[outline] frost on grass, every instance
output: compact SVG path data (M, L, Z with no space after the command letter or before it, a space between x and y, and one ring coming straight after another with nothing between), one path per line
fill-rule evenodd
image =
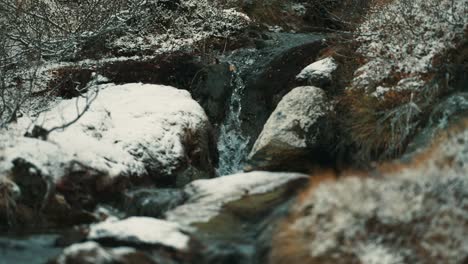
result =
M304 174L292 173L252 172L249 173L241 173L208 180L198 180L193 182L185 187L185 191L188 197L188 201L184 204L167 213L167 219L178 222L186 226L196 223L207 222L219 213L224 204L237 200L246 195L262 194L276 189L289 182L302 178L308 177Z
M161 245L179 250L187 250L189 246L189 237L181 232L178 224L148 217L131 217L126 219L117 221L107 221L90 226L90 231L87 238L93 240L110 239L119 242L135 244Z
M331 263L348 263L354 261L344 256L350 256L360 263L369 264L380 263L461 263L468 258L468 229L465 225L468 221L468 157L467 153L468 131L453 133L423 156L417 158L410 164L392 165L390 169L383 168L373 176L359 177L351 175L335 181L325 181L310 189L293 209L293 216L285 231L279 235L280 241L301 247L309 260L327 260Z
M435 59L449 50L455 48L461 38L468 22L468 0L455 1L447 0L416 0L412 1L406 0L397 0L383 6L378 5L371 10L364 23L359 27L357 40L361 43L358 51L367 59L367 63L356 71L356 76L351 87L365 89L371 93L386 79L398 76L401 81L397 84L387 84L388 88L401 90L422 88L421 76L432 71L438 67ZM380 96L382 92L377 92L376 96ZM378 91L384 91L380 87Z
M42 170L42 174L55 178L59 178L64 175L74 161L97 170L109 176L120 176L145 175L151 173L170 176L187 161L186 147L190 140L196 140L201 145L207 144L208 131L210 124L202 108L193 100L188 92L167 86L135 84L101 86L96 98L82 117L75 123L68 127L51 132L47 141L10 136L11 140L2 142L3 158L0 166L7 170L14 158L24 158ZM41 114L33 123L48 129L59 127L76 118L85 106L87 100L80 98L61 101L50 110ZM25 119L20 121L20 127L27 127L31 122Z

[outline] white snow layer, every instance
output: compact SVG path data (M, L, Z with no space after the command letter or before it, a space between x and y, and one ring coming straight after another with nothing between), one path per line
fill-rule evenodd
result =
M3 133L0 148L3 157L0 161L0 171L5 171L10 169L15 158L23 158L31 162L39 168L44 176L59 179L74 161L105 173L110 176L119 176L142 175L147 173L148 164L158 168L160 173L171 174L185 157L184 146L184 137L188 131L196 131L209 127L209 121L204 111L198 103L192 99L188 92L171 87L158 85L134 84L114 85L100 86L97 98L91 103L90 107L78 121L67 128L54 131L49 136L48 141L13 136ZM60 126L74 119L84 108L86 104L86 98L80 98L61 101L49 111L42 114L33 122L48 129L56 126ZM30 121L23 119L19 127L30 127ZM92 97L92 90L88 94Z
M98 243L94 242L83 242L85 243L74 244L64 249L63 253L60 256L57 260L57 264L64 264L69 263L67 259L72 259L76 258L86 263L105 264L110 263L115 260L111 254L101 247Z
M262 194L276 189L289 182L302 178L307 178L307 175L296 173L280 173L256 171L254 172L234 174L213 179L194 181L185 187L185 191L189 198L186 203L170 211L166 214L166 218L170 221L174 221L180 223L185 226L195 223L207 222L219 213L224 204L240 199L246 195Z
M336 70L338 66L335 61L332 57L327 57L327 58L317 61L309 65L302 70L296 77L296 79L301 80L306 80L316 78L322 78L331 79L332 77L332 73Z
M140 244L161 245L173 248L179 250L187 250L190 238L181 232L178 224L171 222L148 217L131 217L126 219L117 221L108 221L99 223L91 226L90 231L87 238L92 240L107 239L111 239L123 242Z

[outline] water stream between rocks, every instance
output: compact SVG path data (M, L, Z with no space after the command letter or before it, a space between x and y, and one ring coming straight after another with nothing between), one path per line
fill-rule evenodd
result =
M202 226L194 235L207 246L204 253L206 260L202 263L213 264L217 263L248 264L263 263L267 254L270 242L270 235L275 221L287 212L290 199L280 191L275 193L257 197L253 196L247 202L248 206L242 203L234 205L239 211L237 216L228 214L227 218L221 215L221 219L228 219L230 223L211 221L207 224L222 226ZM287 51L308 43L316 42L319 38L315 35L296 34L285 34L268 49L261 51L254 49L243 49L223 58L223 62L229 63L233 75L232 82L233 91L230 97L224 122L219 127L219 136L218 140L219 164L216 173L220 176L228 175L242 171L252 142L250 136L244 134L242 114L247 79L251 77L257 78L260 74L258 67L265 67L276 59L286 56ZM6 264L13 263L17 264L44 263L49 259L59 254L64 249L55 245L55 241L61 234L32 234L23 236L4 235L0 237L0 264ZM256 206L260 206L262 210L257 210ZM237 228L229 230L233 225ZM252 104L257 102L246 102Z

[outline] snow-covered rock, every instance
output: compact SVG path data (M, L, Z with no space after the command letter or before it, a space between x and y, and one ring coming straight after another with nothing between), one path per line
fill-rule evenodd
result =
M85 113L77 122L66 128L53 131L48 138L49 143L33 143L43 145L47 144L54 149L53 153L67 153L52 161L66 163L68 159L60 158L63 156L112 176L127 175L150 175L157 179L165 177L174 178L170 181L175 183L177 175L187 168L189 164L211 176L214 171L212 163L213 154L209 150L208 142L211 136L211 126L203 110L187 91L176 89L172 87L157 85L134 84L101 86L96 98ZM39 116L36 123L47 129L60 126L74 119L85 106L88 101L84 98L60 101L55 107ZM57 167L46 162L51 159L41 156L44 166ZM35 148L25 146L25 152L30 151ZM55 177L61 177L59 173L50 173Z
M329 263L430 263L434 261L441 263L460 263L466 260L468 256L467 226L468 216L468 154L468 131L464 122L462 130L456 126L427 151L416 156L409 162L386 164L367 174L356 175L352 174L342 175L338 178L328 176L321 178L311 178L312 184L293 208L291 217L277 236L277 243L272 257L273 263L279 263L286 258L299 263L313 263L317 261ZM298 248L299 252L290 250Z
M314 85L322 88L327 85L331 84L333 80L333 74L338 69L338 65L332 57L328 57L317 61L309 65L302 70L296 77L297 80L302 81L302 80L307 81L309 85Z
M311 86L297 87L284 96L264 126L263 130L254 145L252 151L249 153L247 170L264 169L282 169L287 162L295 159L296 160L308 155L309 151L320 144L319 139L321 135L321 123L327 112L327 102L326 96L323 90L319 88Z
M60 256L47 263L64 264L72 264L76 263L85 264L108 264L119 263L123 264L142 263L154 263L149 256L133 248L127 247L105 248L93 241L89 241L72 245L64 249Z
M214 175L213 160L216 155L212 150L211 126L203 110L187 91L179 90L167 86L136 84L100 86L96 98L94 89L82 98L59 101L57 105L38 116L34 123L48 130L61 126L73 120L91 103L80 119L66 128L55 129L43 140L20 136L32 126L30 121L24 118L8 130L0 131L0 178L6 176L19 186L20 203L30 209L46 207L55 199L60 207L83 208L91 210L98 203L97 197L121 192L134 179L149 176L158 183L183 185L193 178L205 178ZM44 215L54 218L57 211L55 207L54 211ZM70 208L60 211L66 216Z
M117 221L108 221L99 223L91 226L88 236L88 239L93 240L111 240L122 243L133 244L159 245L178 250L185 251L189 249L189 245L190 237L187 235L181 232L180 227L177 223L165 221L153 218L145 217L131 217L126 219Z
M224 205L248 196L263 194L273 191L297 180L306 179L307 175L296 173L277 173L256 171L258 172L242 173L206 180L198 180L191 183L184 188L188 199L186 203L168 212L165 217L169 220L180 223L186 227L193 224L208 222L220 213Z

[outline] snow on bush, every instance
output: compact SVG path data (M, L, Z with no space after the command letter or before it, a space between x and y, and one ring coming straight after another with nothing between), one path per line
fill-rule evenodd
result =
M356 176L352 174L337 180L318 182L304 194L294 208L291 220L285 225L286 229L278 237L278 254L287 256L291 247L298 247L301 255L304 263L314 263L318 260L328 263L361 263L365 264L382 263L461 263L468 258L468 229L466 225L468 221L468 144L468 131L464 130L450 135L439 144L409 164L389 165L363 177Z
M428 73L438 67L434 60L438 56L455 47L457 43L463 36L468 20L468 0L396 0L384 5L378 5L371 9L366 19L359 28L357 40L361 43L358 51L369 61L356 71L356 75L352 87L363 88L370 92L374 91L385 79L397 76L399 80L414 77L420 79L421 75ZM421 87L419 80L415 80L411 85L403 85L399 83L391 86L392 89L416 89Z
M135 17L135 21L128 33L114 41L111 46L122 51L151 50L158 52L176 51L182 49L193 48L194 44L211 37L226 38L246 27L251 20L245 15L232 9L223 9L216 1L208 0L180 0L167 4L170 1L151 0L146 2Z

